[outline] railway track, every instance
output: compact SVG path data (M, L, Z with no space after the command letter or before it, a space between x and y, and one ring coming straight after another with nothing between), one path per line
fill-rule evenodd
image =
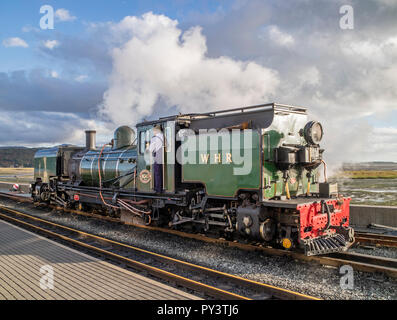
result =
M169 282L216 299L240 299L244 300L255 299L283 299L306 300L318 300L317 298L258 282L190 263L145 250L74 229L45 220L8 207L0 206L0 218L7 221L59 241L101 257L146 273Z
M397 259L387 258L350 252L343 252L317 256L306 256L302 253L280 249L262 246L261 244L245 243L216 238L211 237L199 234L194 234L172 229L150 226L131 224L132 226L149 230L171 234L186 238L195 239L201 241L223 245L229 247L235 247L243 250L254 251L259 251L265 254L269 255L288 256L294 259L307 262L312 262L327 266L340 267L347 264L353 267L354 270L358 271L374 273L383 273L393 278L397 278ZM70 213L118 223L123 223L118 219L80 211L67 209L60 207L53 208ZM13 195L5 194L0 192L0 196L4 196L22 201L33 202L25 197L20 197ZM378 235L370 234L375 244ZM359 233L358 242L364 241Z
M0 197L11 199L21 202L28 202L32 203L33 201L33 199L29 197L24 196L16 194L12 194L5 192L0 192Z
M375 233L357 232L355 234L356 242L359 243L366 244L370 244L388 247L397 247L397 236L388 235Z

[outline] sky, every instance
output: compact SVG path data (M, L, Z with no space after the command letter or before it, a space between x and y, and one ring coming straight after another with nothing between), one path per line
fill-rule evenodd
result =
M324 156L333 164L349 161L397 161L397 0L288 0L282 1L242 0L216 1L164 0L160 1L96 0L75 1L71 0L2 0L0 6L0 145L47 146L65 143L84 144L84 129L97 129L99 142L108 141L117 125L133 126L139 121L182 112L198 112L270 102L276 102L307 107L311 117L324 125ZM45 29L39 24L48 11L40 11L41 6L50 6L54 11L53 29ZM343 8L347 4L353 10L350 16Z

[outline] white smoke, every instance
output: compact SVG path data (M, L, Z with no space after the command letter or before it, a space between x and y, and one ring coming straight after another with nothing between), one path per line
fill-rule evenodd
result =
M127 17L117 24L105 24L106 31L110 27L114 48L111 52L113 67L109 82L109 86L99 110L102 120L110 120L108 129L124 124L133 125L146 117L157 117L159 110L174 107L182 113L200 112L272 101L308 107L309 116L323 123L325 135L321 145L326 151L324 155L331 171L345 161L396 160L384 131L374 132L374 119L383 116L388 117L396 107L396 63L397 43L395 34L381 32L382 36L374 38L372 29L361 28L353 33L335 32L324 24L315 29L316 21L307 20L305 9L299 15L300 21L305 21L301 27L291 26L289 14L274 9L274 17L285 16L279 21L265 21L246 25L239 13L215 27L206 27L211 55L207 52L207 40L198 26L183 31L176 21L165 16L148 13L140 17ZM241 61L233 57L215 56L223 52L232 52L236 57L249 56L255 57L255 61ZM259 9L255 7L244 16L255 17ZM161 115L172 114L176 110L161 110ZM377 143L370 139L376 133ZM272 22L267 29L262 26Z
M216 109L262 103L270 101L280 82L276 71L264 67L254 62L236 60L223 56L216 58L210 58L207 54L206 38L201 32L201 27L193 27L186 31L182 31L178 26L178 22L163 15L156 15L150 12L140 17L130 16L126 17L112 29L119 38L126 34L128 40L112 51L113 65L109 88L104 95L104 100L99 110L102 117L116 124L135 123L143 118L152 114L156 105L160 100L167 107L175 107L181 112L203 112Z

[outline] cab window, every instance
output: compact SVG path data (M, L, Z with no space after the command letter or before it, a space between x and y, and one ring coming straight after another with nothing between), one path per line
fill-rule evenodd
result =
M145 131L141 131L140 134L140 138L139 136L140 141L140 145L139 150L142 155L145 151L146 139L146 133Z
M149 142L151 139L151 130L149 129L150 130L146 130L146 142Z

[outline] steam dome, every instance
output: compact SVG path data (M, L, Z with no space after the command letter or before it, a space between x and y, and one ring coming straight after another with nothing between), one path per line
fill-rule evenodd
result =
M129 127L127 126L122 126L118 128L117 128L114 134L114 144L113 149L119 149L123 147L130 146L133 142L135 139L135 131Z

